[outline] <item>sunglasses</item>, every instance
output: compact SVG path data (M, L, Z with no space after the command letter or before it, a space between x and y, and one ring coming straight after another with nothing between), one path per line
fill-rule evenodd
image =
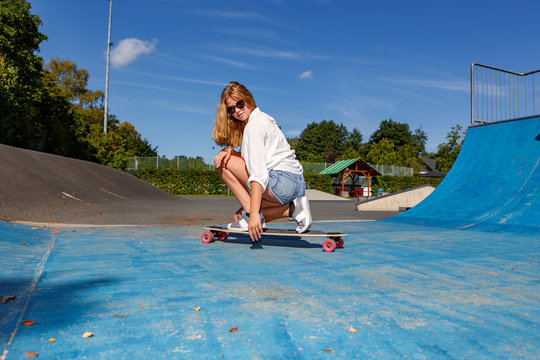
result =
M236 108L241 109L243 109L245 105L245 104L244 100L239 100L234 106L230 106L226 108L228 114L231 115L235 113L236 109Z

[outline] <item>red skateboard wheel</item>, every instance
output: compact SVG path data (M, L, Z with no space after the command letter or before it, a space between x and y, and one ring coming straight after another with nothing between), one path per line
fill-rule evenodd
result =
M210 243L214 241L214 234L210 232L206 232L202 234L201 239L203 243Z
M323 242L323 250L327 252L333 252L335 249L337 245L335 240L331 239L328 239Z
M217 235L217 239L221 241L223 241L227 239L228 235L226 232L221 232L221 231L216 234Z
M344 239L343 241L342 237L340 237L336 239L335 240L337 244L336 245L337 248L342 248L344 243Z

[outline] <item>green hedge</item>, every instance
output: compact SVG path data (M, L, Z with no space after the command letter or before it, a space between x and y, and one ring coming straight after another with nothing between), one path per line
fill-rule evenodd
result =
M201 194L212 194L216 195L223 194L228 194L228 190L218 173L214 170L202 170L188 169L184 170L166 169L158 170L136 170L131 172L134 176L174 195ZM329 176L325 176L310 174L305 174L305 178L306 182L310 188L331 193L332 189L331 184L331 180Z
M413 176L377 176L372 179L372 195L375 196L377 192L377 190L381 189L385 192L392 193L416 187L424 185L431 185L437 187L443 179L441 178L436 178Z
M322 175L305 173L304 177L306 184L306 188L313 189L329 193L332 194L332 180L330 176L326 175Z
M133 175L163 190L175 195L200 194L224 195L228 194L228 190L218 173L214 170L205 170L187 169L183 170L167 169L162 169L158 170L136 170L132 172ZM391 193L428 184L436 187L440 183L442 179L436 178L401 176L378 176L372 178L372 195L376 196L377 190L381 189L385 192ZM331 177L327 175L309 174L304 174L305 180L308 188L321 191L332 194L332 181Z
M132 172L133 175L163 190L175 195L196 194L228 194L228 189L217 172L213 170L202 170L188 169L184 170L164 169L158 170L136 170Z

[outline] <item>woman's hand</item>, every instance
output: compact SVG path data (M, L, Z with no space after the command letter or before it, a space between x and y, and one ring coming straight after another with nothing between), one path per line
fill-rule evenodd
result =
M217 169L221 167L227 168L226 167L226 166L233 152L233 150L231 147L227 147L221 151L215 156L214 161L214 167Z
M252 242L254 242L260 239L261 237L263 232L261 224L261 220L259 215L258 213L256 214L250 214L250 217L248 225L248 231Z

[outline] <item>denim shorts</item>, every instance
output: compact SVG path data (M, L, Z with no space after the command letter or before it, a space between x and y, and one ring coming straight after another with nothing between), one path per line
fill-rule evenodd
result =
M269 170L269 180L267 188L282 205L286 204L298 197L305 196L305 183L303 175L299 175L289 172L278 170Z

